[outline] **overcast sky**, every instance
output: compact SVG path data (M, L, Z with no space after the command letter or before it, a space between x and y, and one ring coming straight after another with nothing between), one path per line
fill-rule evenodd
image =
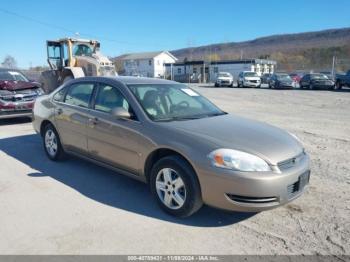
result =
M169 50L214 43L248 40L267 35L321 30L335 28L350 27L350 0L319 0L267 1L201 0L179 0L171 1L159 0L119 1L115 0L85 1L78 0L70 1L24 1L13 0L1 2L0 9L0 61L8 54L15 57L20 67L26 68L32 65L46 65L45 41L74 35L78 31L81 37L88 38L97 38L101 43L102 52L110 56L116 56L124 53L144 51Z

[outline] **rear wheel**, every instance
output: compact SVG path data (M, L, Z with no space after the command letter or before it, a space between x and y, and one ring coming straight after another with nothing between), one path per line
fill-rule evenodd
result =
M199 184L197 177L192 168L185 160L178 156L169 156L159 160L153 167L151 172L150 183L151 191L161 208L166 212L174 216L181 217L186 217L191 215L201 208L202 204L201 193Z
M55 161L64 159L66 155L63 149L61 144L60 139L56 130L53 126L52 124L47 124L44 129L44 133L42 135L44 148L47 155L51 160Z

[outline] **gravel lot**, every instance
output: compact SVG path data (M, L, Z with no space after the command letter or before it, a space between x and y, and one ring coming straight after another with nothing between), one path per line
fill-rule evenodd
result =
M337 92L320 91L219 88L209 88L205 86L193 87L228 112L270 123L296 134L303 142L312 159L312 172L311 183L306 194L292 203L273 210L257 214L229 213L207 207L202 208L195 216L185 219L175 219L161 212L153 200L146 186L140 183L84 161L73 158L61 163L50 162L44 154L39 136L34 133L30 122L24 119L0 121L0 254L7 254L337 254L350 254L350 91L346 90Z

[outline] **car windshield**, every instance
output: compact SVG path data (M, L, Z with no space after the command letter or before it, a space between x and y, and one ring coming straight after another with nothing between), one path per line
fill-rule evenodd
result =
M7 81L23 81L28 82L28 80L24 75L19 72L15 71L0 71L0 80Z
M280 80L291 80L291 77L287 74L279 74L278 76L277 74L277 79Z
M219 73L218 77L230 77L232 76L228 73Z
M150 118L155 121L177 121L195 119L210 117L227 114L218 108L208 100L193 90L182 84L135 84L128 86L137 99L143 109Z
M313 74L312 76L311 74L311 79L320 79L325 80L329 78L325 75L323 74Z
M247 72L243 74L245 75L243 76L248 77L258 77L257 73L253 72Z

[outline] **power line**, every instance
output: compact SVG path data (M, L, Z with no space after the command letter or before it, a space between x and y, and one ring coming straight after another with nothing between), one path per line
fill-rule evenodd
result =
M68 33L75 34L78 32L61 26L50 23L44 22L31 17L25 16L8 10L1 8L0 7L0 11L6 14L20 18L24 20L30 21L47 27L56 29L67 32ZM106 37L99 36L86 33L83 33L79 32L79 35L85 36L85 37L98 39L107 41L121 44L134 45L139 45L139 43L132 43L124 41L119 41Z

